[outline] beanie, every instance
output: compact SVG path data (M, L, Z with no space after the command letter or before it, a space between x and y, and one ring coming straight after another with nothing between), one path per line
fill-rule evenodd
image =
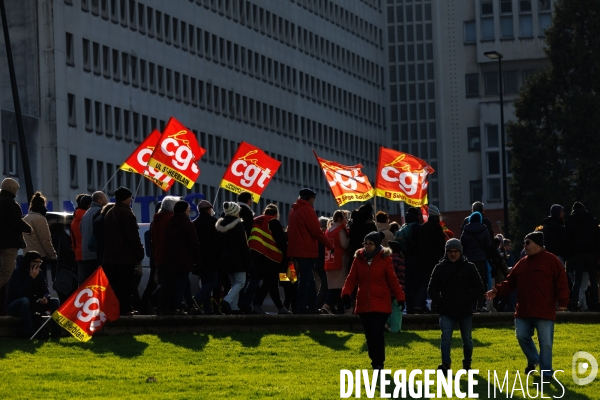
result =
M132 197L132 191L125 187L120 186L115 192L115 197L116 201L120 202Z
M237 203L233 202L224 202L223 205L223 209L226 215L233 216L238 216L241 209L241 208Z
M551 206L550 212L550 216L554 218L559 218L562 211L564 211L564 207L561 205L559 204L555 204Z
M210 202L206 200L202 200L197 204L197 208L200 209L209 208L213 208L213 206Z
M180 213L185 213L189 207L189 203L187 201L181 200L176 202L173 208L173 211L175 214Z
M368 234L364 237L364 241L372 241L376 246L380 246L385 235L385 234L381 232L373 231Z
M428 214L430 217L433 216L438 216L440 215L440 211L439 211L438 207L437 207L433 205L429 205L428 210Z
M459 250L462 255L463 251L463 247L462 244L460 240L455 238L452 238L447 241L445 246L445 250L447 251L452 249L455 250Z
M397 241L393 240L389 240L391 241L388 241L388 246L394 253L398 253L398 254L402 253L402 249L401 244Z
M476 211L477 212L473 212L469 217L469 223L481 223L482 221L482 217L481 213Z
M42 259L42 257L38 252L32 251L28 251L23 257L22 263L22 267L28 270L29 270L31 262L37 259Z
M17 181L11 178L5 178L2 182L0 188L9 192L15 195L20 187L20 186Z
M540 247L544 247L544 236L543 232L539 231L535 231L530 233L525 236L525 239L528 239L534 242L540 246Z
M572 209L573 211L577 209L585 209L584 205L581 202L577 201L573 204Z

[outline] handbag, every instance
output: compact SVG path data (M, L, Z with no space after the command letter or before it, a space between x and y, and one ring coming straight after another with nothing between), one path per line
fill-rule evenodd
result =
M77 276L72 272L65 268L61 268L58 272L53 283L53 289L58 293L65 296L68 296L74 292L77 287Z

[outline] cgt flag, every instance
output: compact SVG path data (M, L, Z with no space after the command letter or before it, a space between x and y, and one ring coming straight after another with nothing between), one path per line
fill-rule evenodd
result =
M347 166L319 158L314 150L313 151L319 165L322 170L329 185L331 191L338 205L341 206L349 202L356 201L366 201L370 199L374 196L374 191L366 175L361 172L362 165Z
M221 182L220 187L238 194L244 191L250 192L254 202L258 203L261 195L266 187L282 163L267 155L264 151L245 142L241 142L239 147L225 173Z
M79 340L83 342L87 342L95 332L102 328L106 321L113 321L119 318L120 312L118 300L115 295L102 268L100 266L52 315L57 324L66 330Z
M169 176L162 172L158 171L152 167L148 166L148 161L161 137L161 133L155 129L136 149L121 166L120 169L127 172L131 172L140 174L151 181L165 191L168 191L175 181Z
M158 171L163 173L181 183L189 189L192 188L200 173L197 162L204 154L206 150L199 146L195 134L189 130L173 117L171 117L156 146L148 162L148 166L153 168Z
M419 207L427 203L427 175L434 173L434 170L424 161L409 154L386 148L380 146L380 151L378 169L378 173L376 183L376 195L394 201L403 201L412 206Z

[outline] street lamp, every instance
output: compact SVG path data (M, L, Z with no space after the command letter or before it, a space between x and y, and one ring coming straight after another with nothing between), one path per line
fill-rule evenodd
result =
M498 60L499 76L500 109L500 126L501 148L501 168L503 204L504 220L504 231L505 237L509 237L508 201L507 180L506 150L504 128L504 114L503 91L502 61L503 55L496 51L483 52L485 56L492 60Z

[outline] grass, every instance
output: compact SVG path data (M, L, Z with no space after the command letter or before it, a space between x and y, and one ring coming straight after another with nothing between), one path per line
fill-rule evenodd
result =
M107 399L260 399L265 398L288 399L330 399L340 397L340 369L364 369L370 366L363 334L332 331L328 332L277 333L273 334L241 332L202 334L189 333L129 336L125 335L96 337L87 343L80 343L73 338L63 338L59 343L0 339L0 396L4 399ZM571 361L573 353L580 350L587 351L600 360L600 325L559 324L555 328L554 369L563 369L566 373L557 375L566 392L563 400L600 399L600 375L588 386L576 386L571 379ZM478 390L479 398L487 398L487 370L510 371L511 386L517 369L522 371L526 363L511 328L477 328L473 333L475 350L473 367L480 369ZM435 369L439 362L439 330L410 331L386 335L386 368L395 369ZM462 355L459 333L455 331L452 355L455 365L459 366ZM557 384L545 388L544 396L560 396L562 391ZM522 392L516 391L513 398L523 398ZM535 396L535 388L530 381L531 396ZM495 398L507 398L504 392ZM151 376L156 382L146 382ZM534 381L539 384L539 374ZM362 398L366 398L363 387Z

